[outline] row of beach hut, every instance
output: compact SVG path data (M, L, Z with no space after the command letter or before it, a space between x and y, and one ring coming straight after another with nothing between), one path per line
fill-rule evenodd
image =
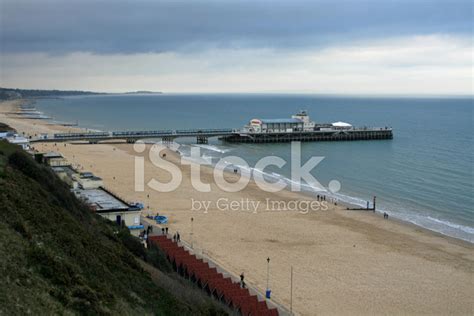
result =
M162 251L178 273L195 283L209 294L245 316L276 316L279 314L277 308L269 308L265 301L260 301L256 295L252 295L247 288L243 288L241 284L232 282L231 278L226 277L215 268L210 267L208 262L206 262L202 259L198 259L195 255L190 253L176 242L170 239L164 234L159 236L150 236L148 242L151 247L156 246Z

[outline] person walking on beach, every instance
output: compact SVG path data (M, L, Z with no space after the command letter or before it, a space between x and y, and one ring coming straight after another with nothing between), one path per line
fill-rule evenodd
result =
M177 234L177 241L180 242L180 235L178 231Z
M243 271L240 275L241 285L241 287L245 289L244 274L244 273Z
M165 228L166 235L168 235L168 227Z

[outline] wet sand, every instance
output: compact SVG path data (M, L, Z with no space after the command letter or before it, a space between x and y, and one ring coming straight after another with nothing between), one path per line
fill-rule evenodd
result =
M141 201L150 208L150 212L170 216L170 232L179 231L182 239L193 243L197 250L206 253L228 270L236 274L245 273L246 281L263 291L266 287L267 257L270 257L270 285L274 299L288 306L290 299L290 266L294 267L293 310L302 315L334 314L416 314L461 315L474 314L474 245L448 237L418 227L390 219L385 221L379 213L346 211L342 207L329 204L328 209L308 212L267 210L266 200L286 202L311 200L308 196L286 191L271 193L263 191L252 181L244 190L233 193L225 192L216 185L210 168L201 168L201 181L211 184L211 192L203 193L196 191L191 184L189 165L180 165L181 157L165 147L162 153L166 153L166 160L175 164L182 171L183 179L179 188L171 192L157 192L146 185L151 179L169 181L170 173L153 165L148 156L149 145L143 153L137 153L132 145L126 144L49 144L34 144L38 151L58 150L74 164L103 178L107 187L129 201ZM40 132L74 130L70 127L44 126L44 122L30 122L9 117L0 112L0 120L27 134L34 134ZM135 157L145 157L145 187L144 192L135 192ZM194 201L195 209L199 200L210 203L209 210L192 210ZM15 102L3 102L0 111L16 106ZM231 201L235 201L238 210L225 210ZM226 180L235 181L239 176L226 174ZM191 218L193 218L193 233L191 237ZM256 212L252 207L260 202Z

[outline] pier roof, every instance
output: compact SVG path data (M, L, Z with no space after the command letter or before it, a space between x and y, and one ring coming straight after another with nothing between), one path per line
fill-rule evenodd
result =
M352 125L348 123L339 121L337 122L332 123L332 126L337 127L352 127Z
M302 123L303 121L299 119L293 118L285 118L283 119L261 119L261 122L264 124L284 123Z

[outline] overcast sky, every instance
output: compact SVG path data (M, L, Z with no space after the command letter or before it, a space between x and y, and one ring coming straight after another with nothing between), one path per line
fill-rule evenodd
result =
M406 0L260 1L176 1L104 0L100 1L0 0L0 86L9 87L54 89L77 89L114 92L138 90L173 92L287 92L367 94L472 94L473 48L473 10L471 1L451 0Z

